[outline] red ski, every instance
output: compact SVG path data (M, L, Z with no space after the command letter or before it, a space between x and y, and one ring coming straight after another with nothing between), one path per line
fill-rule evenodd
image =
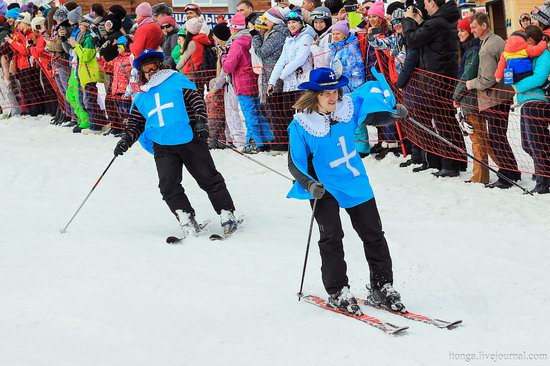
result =
M311 295L307 295L302 297L303 300L307 302L315 305L321 308L343 315L347 316L368 324L374 327L379 329L388 334L397 334L407 329L407 326L403 327L398 326L381 320L375 317L366 314L360 315L355 315L344 312L338 309L333 308L329 306L325 300L319 297Z
M357 298L358 303L378 309L386 311L393 314L412 320L432 325L442 329L445 328L450 330L455 328L462 323L462 320L459 320L451 322L426 316L408 311L402 313L393 311L379 305L367 299L368 300Z

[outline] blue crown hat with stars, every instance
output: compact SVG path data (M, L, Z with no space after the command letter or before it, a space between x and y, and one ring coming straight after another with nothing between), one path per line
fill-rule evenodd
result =
M348 85L349 81L347 77L342 75L338 78L335 71L330 68L322 67L311 70L309 76L309 81L300 84L298 88L302 90L314 90L318 91L339 89Z
M156 58L163 62L164 58L164 53L162 52L156 51L152 49L145 49L133 62L133 66L134 68L139 70L140 68L139 67L142 62L147 59L152 58Z

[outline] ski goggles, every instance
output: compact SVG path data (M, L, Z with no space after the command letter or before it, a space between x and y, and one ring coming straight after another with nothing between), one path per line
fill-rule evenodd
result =
M148 74L152 72L158 71L160 68L159 64L156 60L155 62L148 63L141 66L141 70L144 74Z

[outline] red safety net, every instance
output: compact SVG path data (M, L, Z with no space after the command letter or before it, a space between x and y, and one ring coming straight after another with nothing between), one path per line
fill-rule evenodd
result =
M460 101L466 119L475 131L469 135L463 132L455 116L457 110L453 104L454 97L462 90L463 82L451 78L417 69L404 89L394 91L399 101L408 107L411 118L461 149L469 152L499 170L532 173L543 176L550 176L550 133L548 129L550 118L550 103L548 99L528 102L521 106L515 106L513 90L490 89L482 92L471 92ZM82 87L71 75L75 72L67 60L45 55L25 69L12 68L13 53L6 42L0 48L3 74L0 83L0 106L4 114L23 113L34 115L54 112L57 105L71 118L78 119L86 115L91 126L123 130L132 98L124 90L130 78L131 63L119 64L116 69L112 63L98 63L106 81ZM200 93L205 95L209 124L212 140L241 146L248 141L260 138L277 150L288 149L287 129L294 112L292 106L301 94L297 91L282 92L281 85L276 85L274 92L268 92L267 81L272 70L268 67L251 69L243 81L254 91L245 95L244 101L234 91L230 77L217 75L215 70L195 72L186 76L195 82ZM449 146L406 119L400 122L396 135L384 136L382 130L369 127L368 141L409 141L425 152L449 159L467 161L466 155ZM375 66L385 74L390 84L395 81L395 63L387 54L378 53ZM261 126L253 137L247 127L251 124Z

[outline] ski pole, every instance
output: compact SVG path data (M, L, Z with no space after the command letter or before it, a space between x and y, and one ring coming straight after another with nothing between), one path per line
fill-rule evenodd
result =
M93 186L91 190L90 191L69 221L64 228L60 229L61 234L62 233L66 233L66 230L81 209L92 193L98 185L101 180L113 163L117 156L115 155L110 162L99 178Z
M316 198L315 197L312 209L312 213L310 222L307 242L305 255L302 275L301 280L300 289L298 295L298 301L300 301L303 296L303 287L305 275L307 264L309 251L311 239L315 212L318 199Z
M293 179L288 176L283 174L264 164L255 159L254 159L235 148L223 142L211 137L211 139L231 150L246 158L263 167L293 182L294 182L294 179Z
M495 173L500 178L511 184L516 186L522 190L523 190L524 194L529 194L533 197L533 193L521 186L504 175L478 159L472 155L467 152L433 131L428 128L417 121L413 118L409 116L408 119L415 125L432 136L438 139L459 152L466 155L470 158L482 165L482 166Z

